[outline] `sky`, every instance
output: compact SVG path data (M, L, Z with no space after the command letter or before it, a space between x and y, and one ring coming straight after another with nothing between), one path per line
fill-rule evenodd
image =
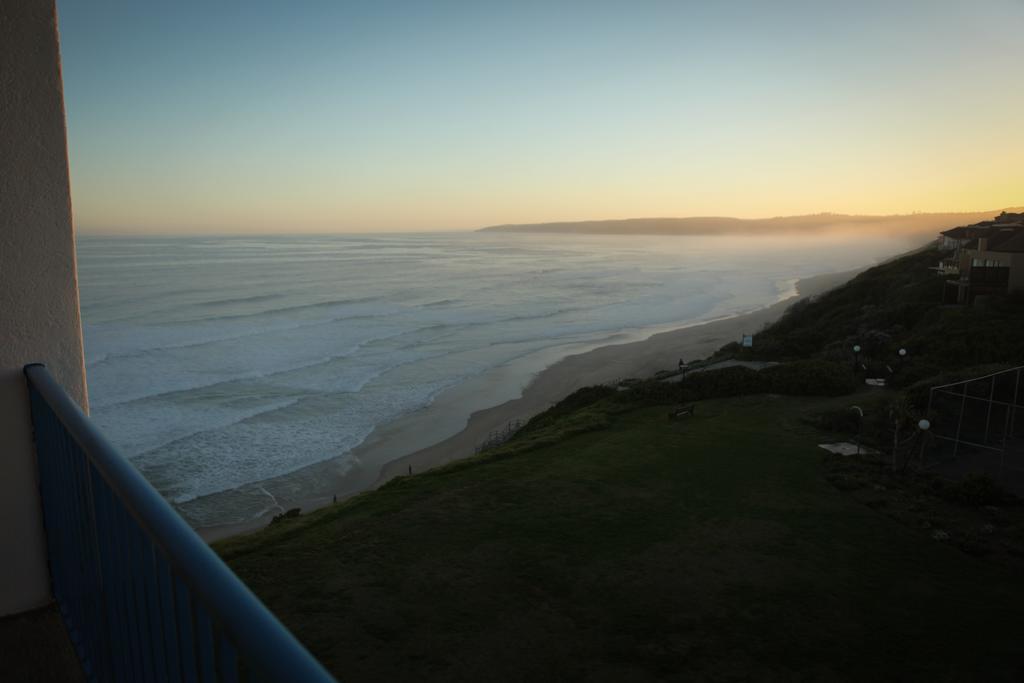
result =
M831 212L879 214L993 209L1024 204L1024 0L866 0L862 2L726 0L699 2L487 2L195 1L157 2L58 0L74 215L83 233L365 232L469 229L493 224L658 216L771 216Z

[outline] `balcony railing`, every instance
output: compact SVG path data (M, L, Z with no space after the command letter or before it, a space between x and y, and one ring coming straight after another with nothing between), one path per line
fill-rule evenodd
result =
M42 364L26 366L39 470L39 478L53 592L88 679L100 681L248 681L330 682L334 680L241 582L127 460L112 447Z

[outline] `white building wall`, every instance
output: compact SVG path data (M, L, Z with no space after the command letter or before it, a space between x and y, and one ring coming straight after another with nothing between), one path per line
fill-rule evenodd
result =
M0 5L0 558L0 616L44 605L50 598L26 389L21 370L24 363L43 362L80 405L87 408L68 172L64 108L54 0L1 0Z

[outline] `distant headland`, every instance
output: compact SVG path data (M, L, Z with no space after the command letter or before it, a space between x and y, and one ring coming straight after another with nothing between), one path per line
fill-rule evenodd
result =
M608 235L740 235L773 234L822 234L853 231L860 233L901 232L912 234L919 233L933 235L938 229L977 222L991 218L1004 210L1012 212L1022 210L1017 208L1008 208L985 211L948 213L919 213L903 215L856 215L829 213L796 216L749 219L726 217L662 217L498 225L481 228L481 232L512 232Z

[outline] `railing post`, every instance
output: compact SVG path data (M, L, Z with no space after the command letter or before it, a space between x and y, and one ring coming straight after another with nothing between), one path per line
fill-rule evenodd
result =
M37 478L36 485L39 491L40 505L40 516L46 538L46 561L48 573L50 596L57 597L53 579L54 569L52 562L52 550L50 546L50 540L49 527L53 525L47 519L44 501L44 488L51 479L43 475L42 469L45 465L40 454L39 442L40 436L38 425L43 418L37 403L41 400L37 395L28 376L29 368L34 367L45 367L41 364L35 363L24 366L23 372L25 376L30 412L32 442L36 452L36 468Z

